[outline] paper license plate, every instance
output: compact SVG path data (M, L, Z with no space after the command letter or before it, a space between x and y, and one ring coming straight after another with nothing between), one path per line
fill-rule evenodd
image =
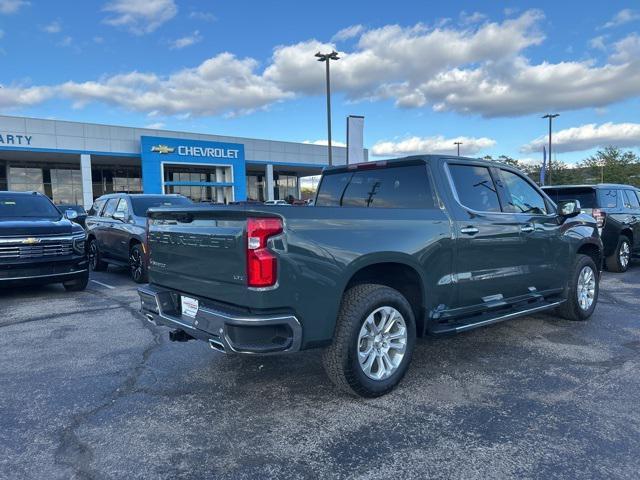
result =
M197 314L199 306L198 300L190 297L185 296L181 296L181 308L182 314L192 318L195 318Z

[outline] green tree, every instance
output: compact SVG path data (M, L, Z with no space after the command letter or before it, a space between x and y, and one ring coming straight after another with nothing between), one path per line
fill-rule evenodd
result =
M608 146L602 150L598 150L595 155L589 157L579 163L579 167L592 182L589 183L615 183L640 185L640 157L631 151L624 151L614 146Z

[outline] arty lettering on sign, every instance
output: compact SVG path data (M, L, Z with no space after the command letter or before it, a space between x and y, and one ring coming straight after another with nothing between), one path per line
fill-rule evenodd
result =
M7 134L0 134L0 146L5 145L23 145L27 146L31 145L32 136L25 135Z

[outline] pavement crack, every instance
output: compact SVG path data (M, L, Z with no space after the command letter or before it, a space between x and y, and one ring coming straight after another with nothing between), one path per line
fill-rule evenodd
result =
M0 324L0 328L29 323L47 320L51 320L64 317L83 314L100 312L109 310L113 310L115 308L124 308L120 306L115 307L111 306L106 307L96 308L69 312L64 312L56 314L50 314L26 319L6 322Z
M93 452L89 445L81 440L76 431L92 418L109 409L120 399L137 392L136 385L140 377L147 367L146 363L155 350L164 344L161 333L140 316L138 311L128 304L98 292L91 292L106 298L117 304L116 308L121 308L127 310L142 323L142 326L152 334L152 342L143 350L140 360L126 370L130 371L119 386L110 392L102 403L85 412L74 415L70 424L61 429L59 436L59 445L56 450L55 459L57 464L68 466L73 469L76 477L85 480L98 480L105 477L91 468L91 464L94 458Z

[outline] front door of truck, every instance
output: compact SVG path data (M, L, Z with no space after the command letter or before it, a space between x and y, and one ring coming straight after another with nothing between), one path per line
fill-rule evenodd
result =
M499 177L498 184L498 190L501 195L503 210L515 214L519 224L522 246L519 257L525 271L523 278L529 291L534 292L548 291L562 288L566 281L566 276L572 259L569 243L562 240L562 226L557 217L555 210L530 180L523 175L507 169L495 169Z
M457 237L454 273L454 281L457 285L458 295L457 307L481 307L498 303L511 298L527 294L526 265L523 249L523 242L520 232L520 220L516 214L503 211L493 172L486 166L482 164L450 162L444 166L454 198L451 207Z

